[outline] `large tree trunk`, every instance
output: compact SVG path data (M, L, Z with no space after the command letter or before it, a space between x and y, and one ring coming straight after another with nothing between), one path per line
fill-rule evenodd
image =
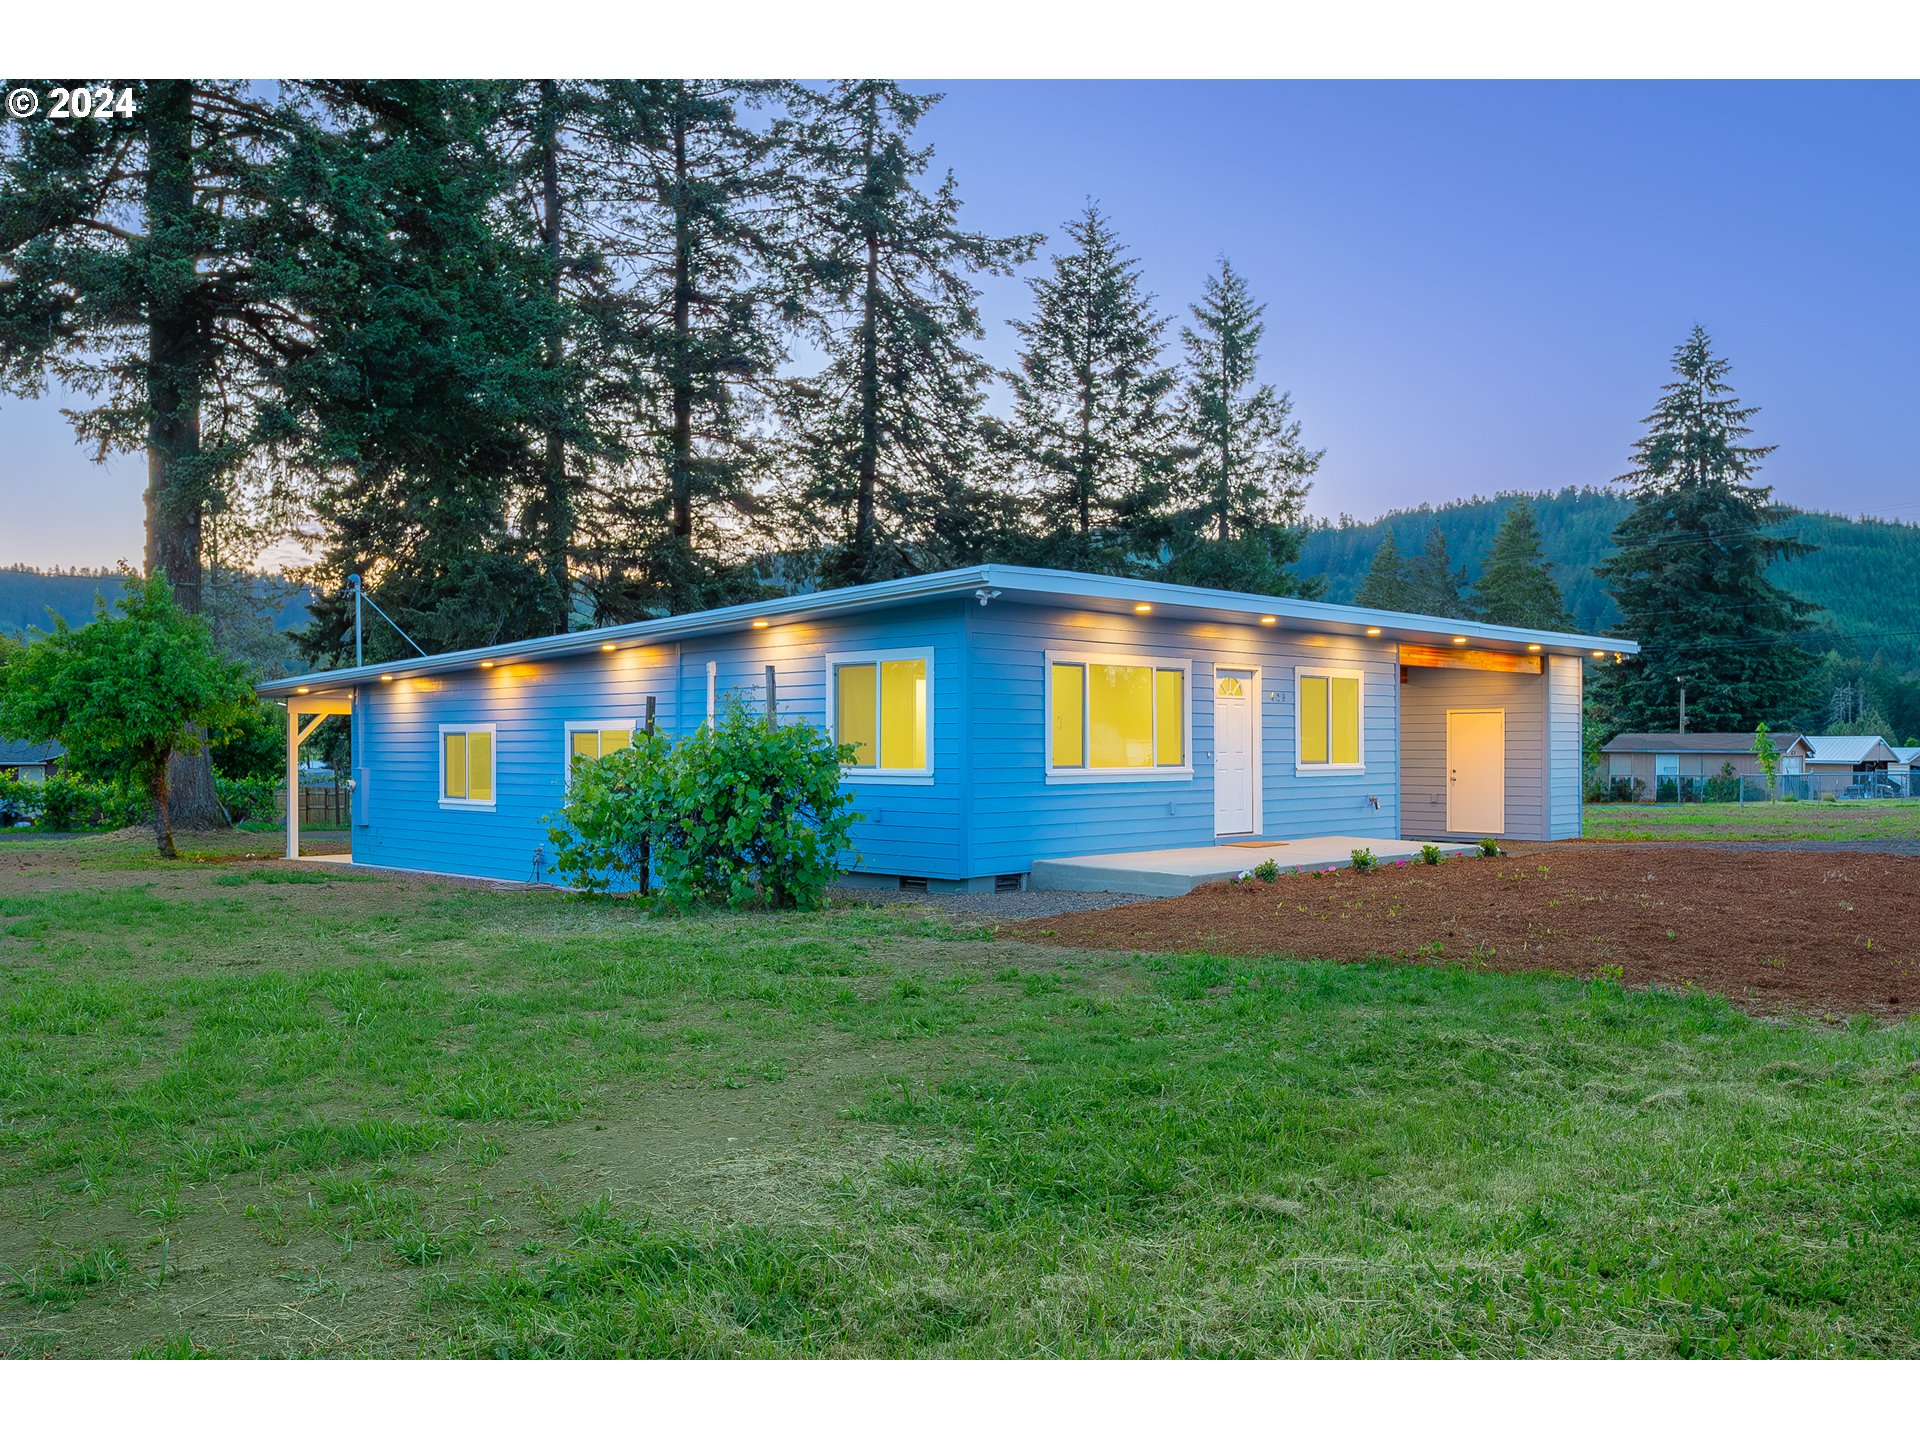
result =
M665 580L671 612L693 609L699 603L694 591L694 387L692 362L693 254L692 200L687 149L686 97L683 92L673 119L673 191L674 241L671 301L672 348L669 369L669 530Z
M162 766L156 770L150 782L150 793L153 804L153 822L158 852L163 858L177 858L171 825L170 788L167 774L169 766ZM170 763L182 758L176 755L170 757Z
M146 565L148 572L165 575L181 608L196 614L203 609L202 545L207 485L201 449L199 404L207 370L206 346L196 308L193 91L191 81L161 81L146 86L146 124L149 158L145 197L148 231L146 276L149 341L147 362L148 462ZM173 755L168 763L173 816L189 828L211 828L227 823L214 790L209 756L203 751L194 755ZM168 816L156 812L163 854L172 852Z
M877 230L869 224L865 237L866 244L861 335L860 379L861 435L857 469L857 487L853 545L856 562L855 581L863 582L877 579L875 560L877 546L875 513L879 456L879 428L880 385L878 367L879 240ZM879 120L876 97L870 91L867 102L866 165L869 187L872 183Z
M547 340L547 364L558 378L566 360L560 317L562 266L562 201L559 183L559 94L555 80L539 81L541 103L538 135L542 164L542 226L547 265L546 290L553 314ZM554 626L557 632L568 630L571 616L571 588L567 563L573 541L572 499L566 479L564 434L556 416L545 434L544 479L545 524L543 564L555 596Z

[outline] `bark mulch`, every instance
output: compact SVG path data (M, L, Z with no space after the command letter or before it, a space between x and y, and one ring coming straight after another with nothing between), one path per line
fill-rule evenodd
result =
M1866 853L1730 852L1695 846L1586 845L1358 874L1348 871L1208 885L1185 896L1007 925L998 932L1006 938L1085 948L1450 964L1503 972L1548 971L1580 978L1614 974L1627 985L1697 986L1759 1012L1904 1015L1920 1011L1920 858Z

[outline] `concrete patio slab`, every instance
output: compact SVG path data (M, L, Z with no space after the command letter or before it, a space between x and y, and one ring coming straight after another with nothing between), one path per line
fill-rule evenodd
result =
M1125 892L1160 897L1183 895L1202 884L1235 876L1272 858L1283 871L1348 867L1352 850L1367 847L1384 863L1416 858L1425 842L1348 836L1325 836L1262 844L1242 843L1097 855L1034 862L1029 880L1032 889L1092 892ZM1475 845L1438 841L1442 853L1451 856L1475 853Z

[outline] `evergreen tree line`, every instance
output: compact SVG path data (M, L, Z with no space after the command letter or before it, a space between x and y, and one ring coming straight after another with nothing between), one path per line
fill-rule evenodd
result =
M1035 278L1016 368L1000 377L980 354L979 281L1033 261L1043 235L988 236L963 225L958 185L914 134L936 99L881 80L810 89L783 81L141 82L135 112L68 127L10 122L0 149L0 386L32 396L54 378L86 397L73 422L98 453L143 450L149 469L146 569L165 576L188 611L206 609L210 579L288 535L307 544L314 601L303 643L316 664L352 655L350 574L429 652L992 559L1139 574L1273 593L1312 593L1295 573L1305 494L1321 455L1305 446L1289 396L1259 378L1264 309L1224 259L1176 335L1107 217L1092 203L1072 219ZM403 641L375 625L368 657L401 654ZM1012 398L1005 416L987 409L996 380Z

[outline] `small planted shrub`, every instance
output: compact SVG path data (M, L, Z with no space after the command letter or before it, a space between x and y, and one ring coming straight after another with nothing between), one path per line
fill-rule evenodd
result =
M1350 866L1356 872L1364 873L1377 869L1380 863L1370 847L1360 847L1350 851Z
M1435 866L1439 865L1443 858L1443 853L1438 845L1429 843L1421 845L1419 853L1419 862L1424 865Z
M1261 862L1252 869L1251 874L1257 879L1270 884L1276 882L1279 876L1280 870L1276 860L1270 857Z
M1483 837L1477 842L1481 855L1488 858L1498 857L1501 852L1497 840L1492 837Z

